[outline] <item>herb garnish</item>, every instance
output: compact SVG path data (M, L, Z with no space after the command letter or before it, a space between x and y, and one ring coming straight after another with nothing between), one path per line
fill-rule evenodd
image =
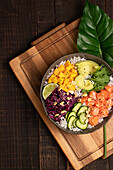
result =
M86 90L84 89L83 88L82 93L87 93L92 90L96 91L97 92L101 90L101 89L105 89L104 88L108 83L110 80L110 73L108 69L103 65L101 65L99 69L96 70L96 72L92 73L92 77L90 78L88 78L88 79L93 81L94 83L94 88L90 90Z
M88 79L91 80L95 83L94 89L93 87L93 90L98 92L99 91L102 89L104 89L104 88L108 83L110 80L110 74L108 69L103 65L99 68L101 69L97 69L96 72L94 72L91 78Z

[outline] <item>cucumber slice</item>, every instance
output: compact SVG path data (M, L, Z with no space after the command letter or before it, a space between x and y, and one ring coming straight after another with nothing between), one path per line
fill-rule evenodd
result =
M68 111L65 116L66 120L70 112Z
M75 120L74 118L72 125L74 126L72 127L76 127L76 121L78 120L75 116Z
M77 103L73 108L72 110L73 112L77 112L81 106L83 104L81 103Z
M81 123L79 119L76 121L76 126L81 129L83 130L87 128L88 124L89 123L83 124Z
M85 112L89 109L88 108L87 106L82 106L79 110L77 114L77 116L81 115L79 114Z
M76 113L75 112L71 112L68 114L67 121L68 122L70 117L73 116L77 117L76 116Z
M86 113L80 113L79 118L79 119L82 124L86 124L88 118L86 117Z
M67 127L70 129L72 129L73 121L74 121L76 117L75 116L71 116L69 119L68 124L67 122Z

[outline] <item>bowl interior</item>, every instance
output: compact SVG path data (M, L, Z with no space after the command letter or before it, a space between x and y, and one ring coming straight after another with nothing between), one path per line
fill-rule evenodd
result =
M53 63L48 69L44 75L41 83L40 92L40 96L42 104L46 114L48 117L57 127L66 132L74 134L85 134L93 132L100 128L104 125L105 125L108 120L112 117L112 115L113 107L111 110L108 116L109 117L104 118L104 120L100 123L95 126L95 127L84 129L86 130L79 131L75 131L69 130L67 127L66 129L62 127L58 124L55 123L54 120L53 120L49 117L46 109L45 102L42 96L42 92L45 80L46 80L48 74L49 74L52 68L53 70L56 66L57 65L62 61L69 60L71 58L76 57L80 56L78 57L84 58L88 60L91 60L97 62L99 64L103 64L107 67L110 72L110 73L113 77L113 72L110 66L103 60L95 56L85 53L76 53L72 54L66 55L60 58Z

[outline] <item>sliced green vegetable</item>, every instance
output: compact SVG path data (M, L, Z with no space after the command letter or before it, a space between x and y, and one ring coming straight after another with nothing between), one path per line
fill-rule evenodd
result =
M86 106L82 106L77 113L77 117L78 116L82 113L86 112L88 109L88 107Z
M68 122L71 116L75 116L76 118L76 113L75 112L71 112L68 114L67 121Z
M83 130L87 128L88 124L89 123L83 124L79 121L81 120L77 120L76 122L76 126L81 129Z
M73 108L72 110L73 112L77 112L81 106L83 104L81 103L77 103Z
M78 120L75 116L75 120L74 118L72 125L74 125L72 126L76 128L76 121Z
M68 116L68 114L71 112L67 112L65 116L66 120Z
M71 116L69 119L68 123L67 124L68 128L71 129L72 129L74 119L77 118L75 116Z
M80 113L79 118L79 119L82 124L86 124L88 119L86 116L86 113Z

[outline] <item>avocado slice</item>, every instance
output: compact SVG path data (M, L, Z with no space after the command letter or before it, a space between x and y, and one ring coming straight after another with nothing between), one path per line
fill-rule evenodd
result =
M94 84L91 82L93 81L87 80L86 81L83 75L80 75L75 78L76 86L77 84L78 88L88 90L90 90L94 88Z
M85 61L80 61L75 64L78 66L78 70L79 74L84 75L85 76L94 72L99 68L99 66L96 62L89 60L83 60Z

